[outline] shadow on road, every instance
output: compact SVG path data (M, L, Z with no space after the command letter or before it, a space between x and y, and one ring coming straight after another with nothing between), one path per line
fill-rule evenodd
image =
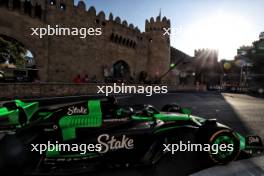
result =
M144 95L135 95L119 99L120 104L124 105L141 104L151 104L155 106L160 109L165 105L172 103L176 103L183 107L188 107L192 109L192 114L205 118L217 118L218 121L229 126L236 131L237 131L244 135L254 133L256 128L260 131L264 124L256 124L253 129L249 124L246 124L245 119L241 118L241 114L237 113L237 110L234 109L234 105L231 105L223 95L219 93L172 93L170 94L154 95L149 97ZM103 170L98 172L90 173L88 175L95 176L101 176L105 175L110 176L150 176L164 176L164 175L168 176L173 175L183 176L188 175L213 166L213 165L208 159L203 156L198 152L179 152L174 155L169 154L162 158L158 164L154 166L148 167L125 168L121 169L122 168L107 170ZM85 100L85 96L80 98L77 98L73 101ZM64 103L64 100L58 99L55 103ZM49 100L45 100L44 105L49 104ZM255 163L250 163L253 165Z

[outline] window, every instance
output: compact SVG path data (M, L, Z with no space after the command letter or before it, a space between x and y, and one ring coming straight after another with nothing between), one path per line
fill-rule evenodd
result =
M96 24L100 24L100 23L99 19L96 19L95 22Z
M114 37L115 39L113 32L110 37L110 40L113 41L114 41Z
M118 36L116 34L114 41L115 42L117 43L118 41Z
M125 45L126 41L126 39L123 39L123 40L122 44Z
M130 42L129 46L132 47L133 41L130 41Z
M130 47L129 46L129 44L130 40L127 40L126 42L126 46Z
M119 39L119 43L120 45L122 41L122 37L120 37Z

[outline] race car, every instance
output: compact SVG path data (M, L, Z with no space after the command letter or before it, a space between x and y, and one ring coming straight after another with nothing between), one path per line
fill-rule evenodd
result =
M121 167L156 164L161 158L172 149L168 150L168 146L172 146L180 141L191 141L194 143L214 145L232 145L232 150L221 151L214 153L211 149L205 153L212 162L219 164L225 164L236 159L242 152L247 154L260 153L264 151L260 136L250 136L246 137L234 131L229 127L219 123L214 119L205 119L191 114L191 110L187 108L182 108L176 104L170 104L166 105L160 110L151 105L147 104L124 106L120 106L114 97L107 100L89 100L55 107L39 108L37 102L27 103L17 100L6 103L5 102L0 110L0 114L3 138L0 141L0 169L4 172L11 172L15 171L21 173L37 175L52 175L75 174L108 167ZM4 130L4 126L8 126L8 130Z
M18 128L25 125L29 122L31 118L39 108L39 104L38 102L26 103L19 100L13 100L15 101L6 102L2 104L2 107L0 107L0 131L2 130L13 129Z

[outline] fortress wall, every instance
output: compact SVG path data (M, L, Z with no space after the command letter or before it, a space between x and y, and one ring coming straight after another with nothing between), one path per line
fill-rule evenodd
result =
M170 54L168 39L161 38L161 27L165 26L169 26L169 20L157 18L155 22L153 18L146 25L146 32L141 32L138 28L117 16L110 13L107 19L105 12L97 12L94 7L87 8L85 4L80 1L77 6L74 6L73 0L48 0L49 4L45 4L44 1L36 0L31 0L26 9L23 0L10 0L6 8L2 7L1 12L0 23L5 24L0 26L0 33L14 38L21 42L34 53L41 80L52 82L71 82L74 77L78 74L88 74L89 76L96 75L99 80L103 79L103 70L102 66L105 65L110 68L116 61L121 60L125 61L129 65L131 75L135 74L137 75L142 71L146 71L150 73L153 78L157 69L166 70L169 64ZM37 36L30 36L31 31L29 31L30 27L47 27L47 25L65 27L75 27L79 28L83 27L102 28L103 35L99 36L88 36L84 39L80 39L78 36L46 36L40 40ZM15 9L14 5L14 1L20 1L20 9ZM121 43L111 38L113 36L121 40ZM7 14L8 18L2 18L6 16ZM153 40L152 44L149 39ZM159 29L159 32L154 31Z

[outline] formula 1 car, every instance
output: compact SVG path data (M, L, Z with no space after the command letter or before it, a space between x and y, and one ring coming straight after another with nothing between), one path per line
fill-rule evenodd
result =
M225 164L235 159L243 152L249 154L263 152L263 145L259 136L250 136L246 137L234 131L229 127L219 123L214 119L206 119L192 115L190 110L186 108L182 108L175 104L166 105L160 110L151 105L144 104L140 105L125 106L121 106L113 99L108 101L98 100L92 100L54 107L40 109L37 102L27 103L17 100L3 104L3 106L0 110L0 125L4 136L0 141L0 171L6 172L10 172L14 171L29 174L45 174L50 175L73 174L95 170L105 167L115 167L145 165L151 165L157 163L169 150L164 148L181 141L188 140L185 136L192 136L193 142L201 144L220 145L232 145L231 149L214 153L210 150L206 153L211 160L218 164Z

